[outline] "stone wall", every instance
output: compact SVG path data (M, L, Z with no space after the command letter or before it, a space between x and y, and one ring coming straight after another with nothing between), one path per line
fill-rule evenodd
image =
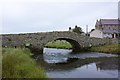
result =
M112 41L113 44L120 44L120 38L113 38Z

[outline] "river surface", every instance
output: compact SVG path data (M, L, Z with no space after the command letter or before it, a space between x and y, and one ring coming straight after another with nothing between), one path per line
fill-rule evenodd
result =
M46 48L44 48L43 54L37 56L36 59L38 64L45 68L45 71L48 77L51 78L118 78L118 56L116 55L103 53L93 52L77 53L73 53L72 50L62 49Z

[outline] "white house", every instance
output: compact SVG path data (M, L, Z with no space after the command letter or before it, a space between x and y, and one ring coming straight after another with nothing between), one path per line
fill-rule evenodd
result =
M95 27L95 31L94 29L91 33L90 31L90 37L104 38L119 38L120 36L120 20L118 19L100 19L99 21L97 20Z
M103 38L103 32L100 30L95 29L95 30L90 33L90 37L92 37Z
M118 33L120 32L113 31L115 32L111 31L108 31L95 29L95 30L90 33L90 37L105 38L116 38L117 37L116 34L113 33ZM120 38L120 34L118 35Z

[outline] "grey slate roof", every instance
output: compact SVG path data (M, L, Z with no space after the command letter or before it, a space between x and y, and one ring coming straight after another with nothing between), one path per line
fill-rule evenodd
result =
M120 20L118 19L100 19L99 23L103 25L106 24L117 24L115 25L120 24Z

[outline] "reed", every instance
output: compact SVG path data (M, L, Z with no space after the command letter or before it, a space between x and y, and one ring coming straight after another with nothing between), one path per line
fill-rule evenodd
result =
M31 58L30 55L31 54L29 50L24 48L23 49L19 48L1 48L3 49L2 52L2 57L3 55L2 62L2 77L5 78L46 78L46 76L43 68L37 65L34 59Z

